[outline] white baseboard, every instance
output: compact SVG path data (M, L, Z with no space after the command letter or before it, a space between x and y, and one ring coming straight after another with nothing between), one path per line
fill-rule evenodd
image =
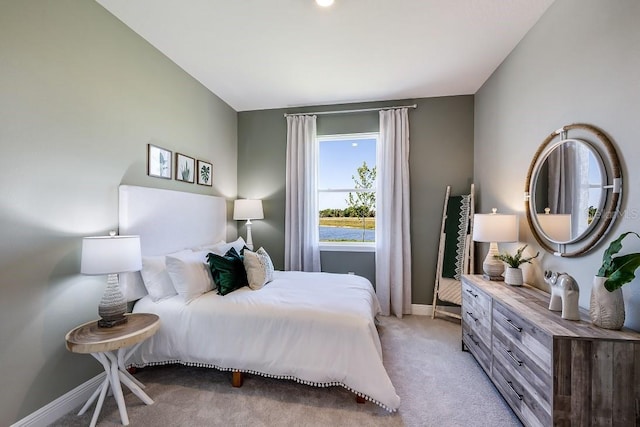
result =
M56 421L88 400L91 395L104 380L106 374L103 372L94 377L41 408L14 424L10 427L45 427Z
M412 315L431 316L433 313L433 305L416 304L412 304ZM460 314L461 310L460 306L448 306L438 305L439 309L450 312Z
M427 316L431 316L433 312L433 306L431 305L419 304L412 304L411 307L411 311L413 315Z

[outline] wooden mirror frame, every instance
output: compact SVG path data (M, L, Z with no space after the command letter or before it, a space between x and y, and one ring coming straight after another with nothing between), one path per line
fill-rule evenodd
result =
M605 237L618 215L618 210L622 197L622 174L619 159L614 146L609 138L599 129L591 125L578 123L564 126L550 134L542 143L536 152L531 163L527 174L525 186L525 211L531 231L539 245L547 251L562 257L576 257L585 254L592 249ZM604 188L611 191L606 191L602 212L594 218L595 224L575 239L565 244L551 241L539 228L539 223L531 216L538 213L532 211L536 208L530 204L534 184L532 180L546 159L547 149L557 137L562 135L562 140L567 139L566 134L571 130L580 130L596 137L598 144L593 141L588 141L589 145L599 154L602 160L607 181ZM569 246L571 250L565 249Z

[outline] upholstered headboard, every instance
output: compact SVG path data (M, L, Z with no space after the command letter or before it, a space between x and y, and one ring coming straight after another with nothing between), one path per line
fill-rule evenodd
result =
M214 243L226 239L226 203L225 198L170 190L124 185L119 186L119 235L140 235L142 255L163 255L183 249ZM127 300L132 301L140 298L146 294L140 274L140 272L120 274L120 285Z

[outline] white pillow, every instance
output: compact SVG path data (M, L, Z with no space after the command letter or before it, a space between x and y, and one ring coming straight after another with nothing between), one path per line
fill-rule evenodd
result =
M245 241L242 237L238 237L234 242L231 242L231 246L234 247L234 248L238 254L240 254L242 250L246 245Z
M166 256L166 263L167 270L176 291L188 303L202 294L213 289L213 280L208 266L206 263L206 258L207 250L200 252L191 252L174 256Z
M239 238L232 242L228 243L221 241L213 245L204 246L199 249L204 250L217 254L223 257L229 250L232 246L239 255L240 251L244 248L246 244L243 238L239 236Z
M143 280L144 285L149 295L154 302L176 295L176 291L166 269L165 255L159 256L142 256L142 268L140 272ZM188 253L188 251L180 251L168 255L175 256L184 253Z
M267 262L267 267L270 272L271 276L273 276L274 270L274 266L270 257L266 250L262 247L260 247L257 252L261 254L266 257L265 259Z
M225 240L221 240L213 244L203 245L198 247L192 248L192 251L196 252L205 251L210 251L210 250L226 244Z
M267 283L273 280L273 267L270 259L265 250L261 247L258 251L255 252L245 249L243 262L247 275L249 286L252 290L257 290L263 287Z

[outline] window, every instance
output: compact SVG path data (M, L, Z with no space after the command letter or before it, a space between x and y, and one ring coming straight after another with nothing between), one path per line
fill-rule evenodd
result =
M318 195L319 217L319 237L321 248L326 250L336 246L340 250L365 246L373 249L375 240L376 186L376 149L378 138L378 133L318 136L319 155L318 160Z

